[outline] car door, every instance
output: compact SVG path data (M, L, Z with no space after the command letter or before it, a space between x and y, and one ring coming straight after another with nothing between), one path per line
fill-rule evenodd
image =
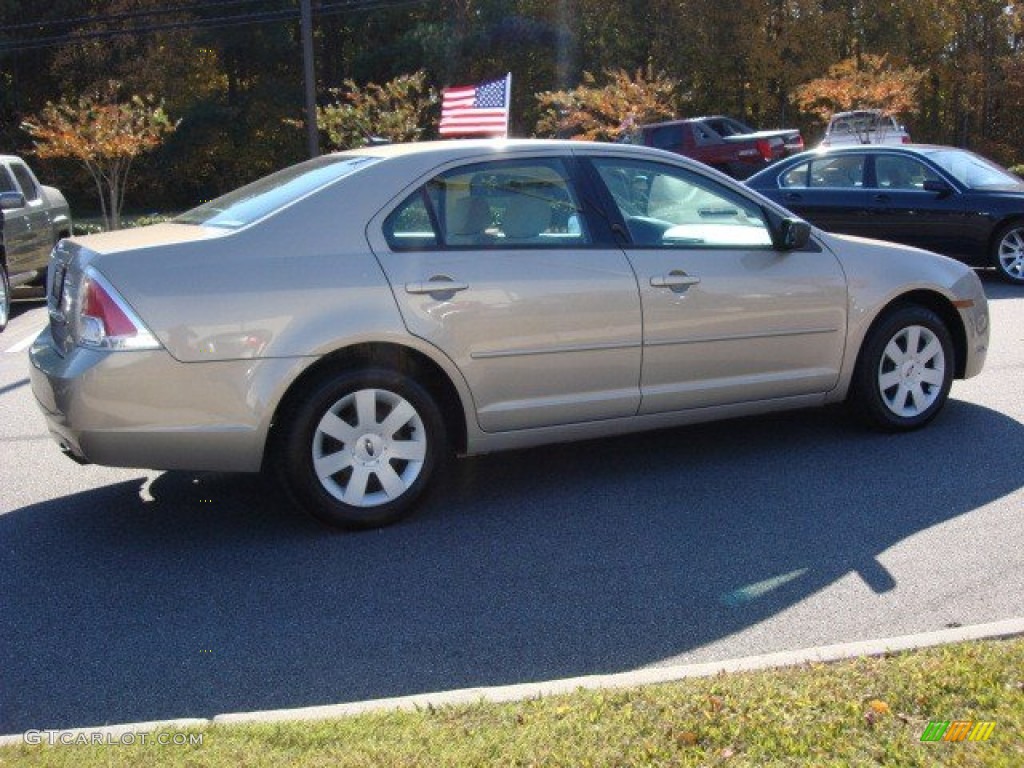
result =
M844 350L846 323L846 288L844 275L834 255L815 246L789 253L774 249L762 207L738 191L694 171L674 165L612 156L595 156L592 160L596 175L608 190L629 240L623 247L638 276L644 320L641 414L646 414L822 393L836 386ZM619 189L634 190L628 199Z
M26 265L31 263L33 250L33 238L27 209L25 206L0 212L3 218L2 236L8 270L13 276L26 270ZM0 163L0 192L20 192L6 164Z
M871 237L873 205L865 183L867 166L866 153L840 153L811 159L787 169L779 175L779 194L771 196L786 207L825 231Z
M50 253L54 244L49 216L41 190L33 175L23 163L15 161L11 163L10 170L15 180L17 188L25 199L26 205L22 208L8 211L4 221L5 238L13 242L12 253L8 255L10 273L45 270L48 264ZM8 225L12 230L8 236Z
M868 177L873 211L873 237L931 250L949 255L970 253L976 244L973 234L977 227L977 215L966 209L961 194L935 170L917 158L901 154L882 152L872 156L871 172ZM946 184L946 191L929 190L925 187L934 184Z
M458 165L439 172L392 209L382 212L368 229L369 240L387 276L408 330L438 348L459 367L473 395L480 427L486 431L502 431L631 416L638 410L642 336L640 303L635 276L622 250L595 234L595 225L583 208L570 172L572 160L550 154Z

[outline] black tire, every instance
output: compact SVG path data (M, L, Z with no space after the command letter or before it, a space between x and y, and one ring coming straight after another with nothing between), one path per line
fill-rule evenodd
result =
M929 309L916 305L904 305L889 311L870 331L863 344L851 386L850 403L857 415L871 427L891 432L908 431L922 427L937 415L947 401L955 366L954 351L950 333L940 318Z
M12 299L10 283L5 264L0 259L0 333L4 330L10 319Z
M1024 284L1024 222L1019 221L1007 225L1000 230L995 237L991 259L992 265L1003 280L1015 284Z
M286 490L308 512L328 525L349 529L375 528L390 524L409 514L448 456L448 440L440 411L430 394L410 378L386 369L371 369L324 377L312 382L283 414L276 449L270 457Z

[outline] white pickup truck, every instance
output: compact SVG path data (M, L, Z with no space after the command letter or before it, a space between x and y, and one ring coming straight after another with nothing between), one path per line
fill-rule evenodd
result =
M11 291L14 286L44 283L51 250L58 240L71 235L72 225L68 203L58 189L40 184L32 171L20 158L9 155L0 155L0 255L0 332L5 327L10 315Z

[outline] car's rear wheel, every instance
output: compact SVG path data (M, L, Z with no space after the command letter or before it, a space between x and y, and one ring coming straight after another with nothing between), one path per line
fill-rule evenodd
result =
M906 431L924 426L936 416L947 400L955 364L951 335L941 319L929 309L915 305L905 305L890 312L870 331L862 349L852 384L851 403L857 412L869 425L889 431Z
M1019 222L1005 226L997 235L992 258L993 265L1004 280L1017 284L1024 284L1024 223Z
M8 275L5 264L0 259L0 331L4 330L10 318L11 306L11 289Z
M391 370L374 369L321 378L301 395L282 426L283 434L275 459L284 484L305 509L326 524L352 529L379 527L394 522L408 514L448 455L447 438L439 409L428 392L414 381Z

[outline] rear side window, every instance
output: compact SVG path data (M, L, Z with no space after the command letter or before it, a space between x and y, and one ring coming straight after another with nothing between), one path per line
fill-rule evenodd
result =
M780 186L787 188L859 188L864 186L865 156L858 154L819 158L798 165L788 170L780 176Z
M41 196L40 191L31 174L25 166L15 162L11 167L23 194L27 201L31 202L39 200Z
M894 155L878 155L875 159L875 174L878 187L885 189L919 191L923 190L925 181L941 181L940 176L922 163L913 158Z
M389 217L385 225L385 235L390 247L394 250L409 250L432 249L441 244L426 200L426 190L420 189L408 197Z
M398 251L440 247L488 249L575 246L589 244L591 239L573 186L563 162L553 159L499 161L465 166L439 175L408 197L385 221L384 233L390 247Z

